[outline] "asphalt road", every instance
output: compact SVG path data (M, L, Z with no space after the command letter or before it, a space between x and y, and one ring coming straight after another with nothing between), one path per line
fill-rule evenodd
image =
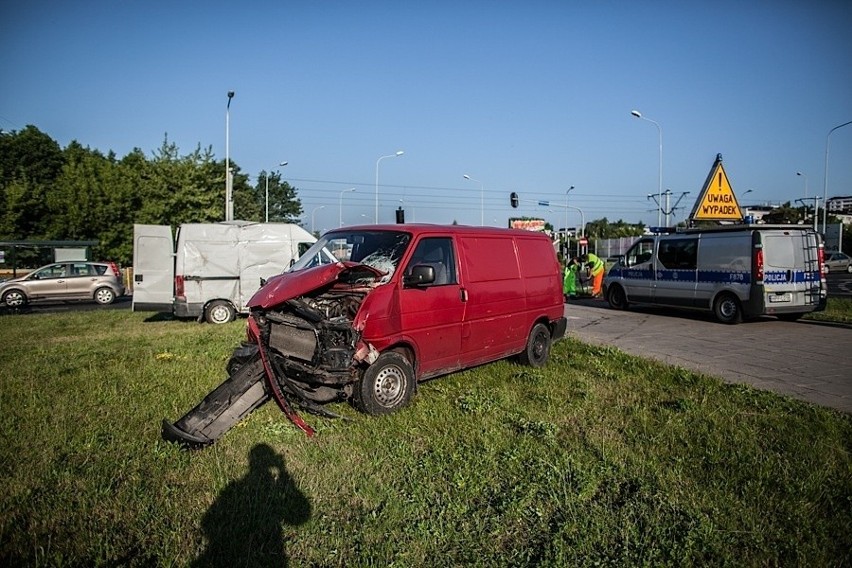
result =
M808 321L785 322L769 317L734 325L718 324L710 314L639 307L623 311L612 310L603 300L573 300L566 305L569 335L588 343L614 346L625 352L718 377L730 383L746 384L852 414L852 326Z

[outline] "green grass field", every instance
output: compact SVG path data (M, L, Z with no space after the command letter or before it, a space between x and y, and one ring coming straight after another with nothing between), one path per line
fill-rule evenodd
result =
M159 440L161 418L177 419L223 379L225 361L244 335L244 320L221 326L166 320L122 310L0 317L0 562L4 566L478 566L686 566L850 566L852 562L852 419L849 415L636 358L613 349L592 347L570 338L555 345L549 366L538 371L504 361L423 383L410 407L384 418L367 417L342 404L331 407L351 420L331 420L305 415L318 434L306 439L273 404L267 404L206 451L186 452Z

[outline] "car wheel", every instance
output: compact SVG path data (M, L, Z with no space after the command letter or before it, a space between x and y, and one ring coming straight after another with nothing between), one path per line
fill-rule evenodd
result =
M2 299L2 303L9 307L20 307L26 305L27 301L27 298L23 291L17 290L10 290L3 294Z
M215 324L224 324L234 320L236 315L235 310L231 304L223 300L217 300L209 303L205 311L205 319L208 323Z
M714 313L718 321L722 323L731 324L739 323L742 319L742 313L737 298L731 294L721 294L716 300L714 304Z
M96 290L94 294L94 298L97 303L102 305L106 305L110 304L114 302L116 297L115 293L111 288L103 287Z
M542 367L548 360L552 339L550 329L542 323L538 323L531 330L525 349L520 356L521 363L535 368Z
M388 414L404 406L412 397L415 386L415 380L413 367L407 358L398 352L385 352L380 355L375 362L366 369L357 385L353 394L353 405L362 412L373 415Z
M624 310L628 308L628 304L626 294L621 286L617 285L612 285L608 291L607 298L608 302L612 308L619 310Z

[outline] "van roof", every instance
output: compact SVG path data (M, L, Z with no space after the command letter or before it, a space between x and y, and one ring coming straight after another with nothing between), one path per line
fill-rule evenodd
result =
M486 226L450 225L407 223L405 224L378 224L349 226L329 231L327 233L358 231L398 231L407 232L416 235L434 233L472 234L485 235L497 235L534 236L539 235L544 238L549 238L544 232Z

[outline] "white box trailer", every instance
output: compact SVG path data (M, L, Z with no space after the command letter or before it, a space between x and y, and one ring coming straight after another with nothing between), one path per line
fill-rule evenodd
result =
M135 224L134 229L134 276L132 310L174 313L178 317L195 318L213 323L225 323L234 319L237 313L248 313L247 302L260 287L262 280L283 272L317 240L312 235L297 225L277 223L256 223L237 221L221 223L197 223L183 224L178 228L175 241L170 226Z

